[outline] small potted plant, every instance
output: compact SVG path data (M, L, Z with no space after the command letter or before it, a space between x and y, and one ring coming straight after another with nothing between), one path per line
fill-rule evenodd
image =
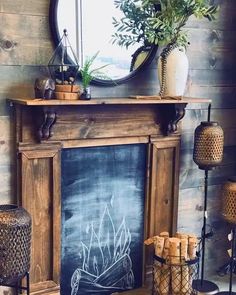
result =
M193 15L199 19L204 17L211 21L215 19L215 16L218 9L218 5L211 5L209 0L115 0L117 7L124 13L124 17L119 20L113 18L113 23L117 31L112 37L113 43L117 42L121 46L127 47L136 42L140 42L150 44L160 45L164 47L160 55L158 63L158 73L161 85L160 95L182 95L186 84L188 72L188 60L185 51L189 43L187 33L183 29L189 17ZM179 65L179 69L174 68L176 64ZM178 87L182 81L183 86ZM172 86L173 89L169 90L167 89Z
M91 57L86 59L84 64L82 68L81 68L79 72L80 72L82 83L82 92L80 96L80 99L88 100L91 99L91 95L90 86L91 81L95 78L99 78L104 77L107 75L100 71L108 65L104 65L100 67L96 68L94 68L94 62L99 53L99 51Z

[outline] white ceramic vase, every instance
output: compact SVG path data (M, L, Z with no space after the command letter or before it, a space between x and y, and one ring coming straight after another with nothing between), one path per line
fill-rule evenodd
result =
M168 96L183 96L185 91L188 76L189 64L187 56L183 47L178 47L174 49L173 49L166 58L166 65L165 84L164 93L161 95ZM162 60L161 56L158 60L158 76L160 84L161 86L162 84L162 71L163 67L162 64Z

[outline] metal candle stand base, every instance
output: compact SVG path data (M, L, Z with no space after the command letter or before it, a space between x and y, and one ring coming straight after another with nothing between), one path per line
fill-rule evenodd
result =
M201 256L202 254L201 261L202 259L201 270L201 278L197 280L193 281L193 288L197 293L198 295L211 294L216 294L220 291L219 290L218 286L213 282L204 279L204 275L205 255L205 243L207 238L213 234L207 233L206 232L207 213L207 209L208 183L208 170L205 166L205 171L204 192L205 192L204 199L204 214L202 232L201 238L202 242L202 251Z
M232 229L231 234L231 251L230 268L230 276L229 287L229 291L223 291L216 294L218 295L222 295L226 294L233 295L235 294L236 295L236 293L232 291L233 277L233 267L235 263L235 254L236 232L235 225Z
M217 271L217 274L222 277L228 274L229 272L230 274L230 260L229 262L220 267ZM233 267L232 271L235 275L236 273L236 261L233 261Z
M26 291L26 294L29 295L30 295L30 289L29 278L29 274L28 271L22 279L26 278L26 286L22 286L21 284L21 280L17 281L17 283L13 285L14 284L0 284L0 286L8 287L12 288L16 290L16 295L21 294L22 294L22 291Z
M192 285L194 290L198 292L197 293L198 295L209 294L218 294L219 290L218 286L215 283L211 282L212 281L198 279L198 280L193 281L193 283Z

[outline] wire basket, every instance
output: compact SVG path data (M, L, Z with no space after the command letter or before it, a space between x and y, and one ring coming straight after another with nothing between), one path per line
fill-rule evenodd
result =
M179 257L174 261L179 260L179 263L173 263L172 257L168 257L167 259L164 259L155 255L154 257L153 272L153 290L152 295L189 295L198 294L192 287L192 281L198 278L199 262L198 256L196 259L187 261L183 258L180 259Z

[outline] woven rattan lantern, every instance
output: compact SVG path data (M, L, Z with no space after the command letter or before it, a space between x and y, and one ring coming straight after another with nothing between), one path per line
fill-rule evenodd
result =
M193 161L200 167L198 168L204 170L208 169L209 170L215 167L221 163L223 157L223 153L224 135L222 129L217 122L204 121L195 129L194 144Z
M222 192L223 197L222 204L222 215L225 220L230 223L235 224L236 224L236 177L233 177L226 181L223 187Z
M30 266L30 259L31 237L31 218L28 212L24 209L15 205L0 205L0 285L14 284L26 275L29 270Z
M236 293L232 291L233 283L233 269L235 269L236 261L235 251L236 245L236 229L235 231L236 225L236 177L231 177L233 178L228 179L223 186L222 191L222 215L225 220L230 223L232 228L230 237L231 245L231 250L229 266L230 266L230 274L229 287L229 291L223 291L216 294L221 295L235 295Z

